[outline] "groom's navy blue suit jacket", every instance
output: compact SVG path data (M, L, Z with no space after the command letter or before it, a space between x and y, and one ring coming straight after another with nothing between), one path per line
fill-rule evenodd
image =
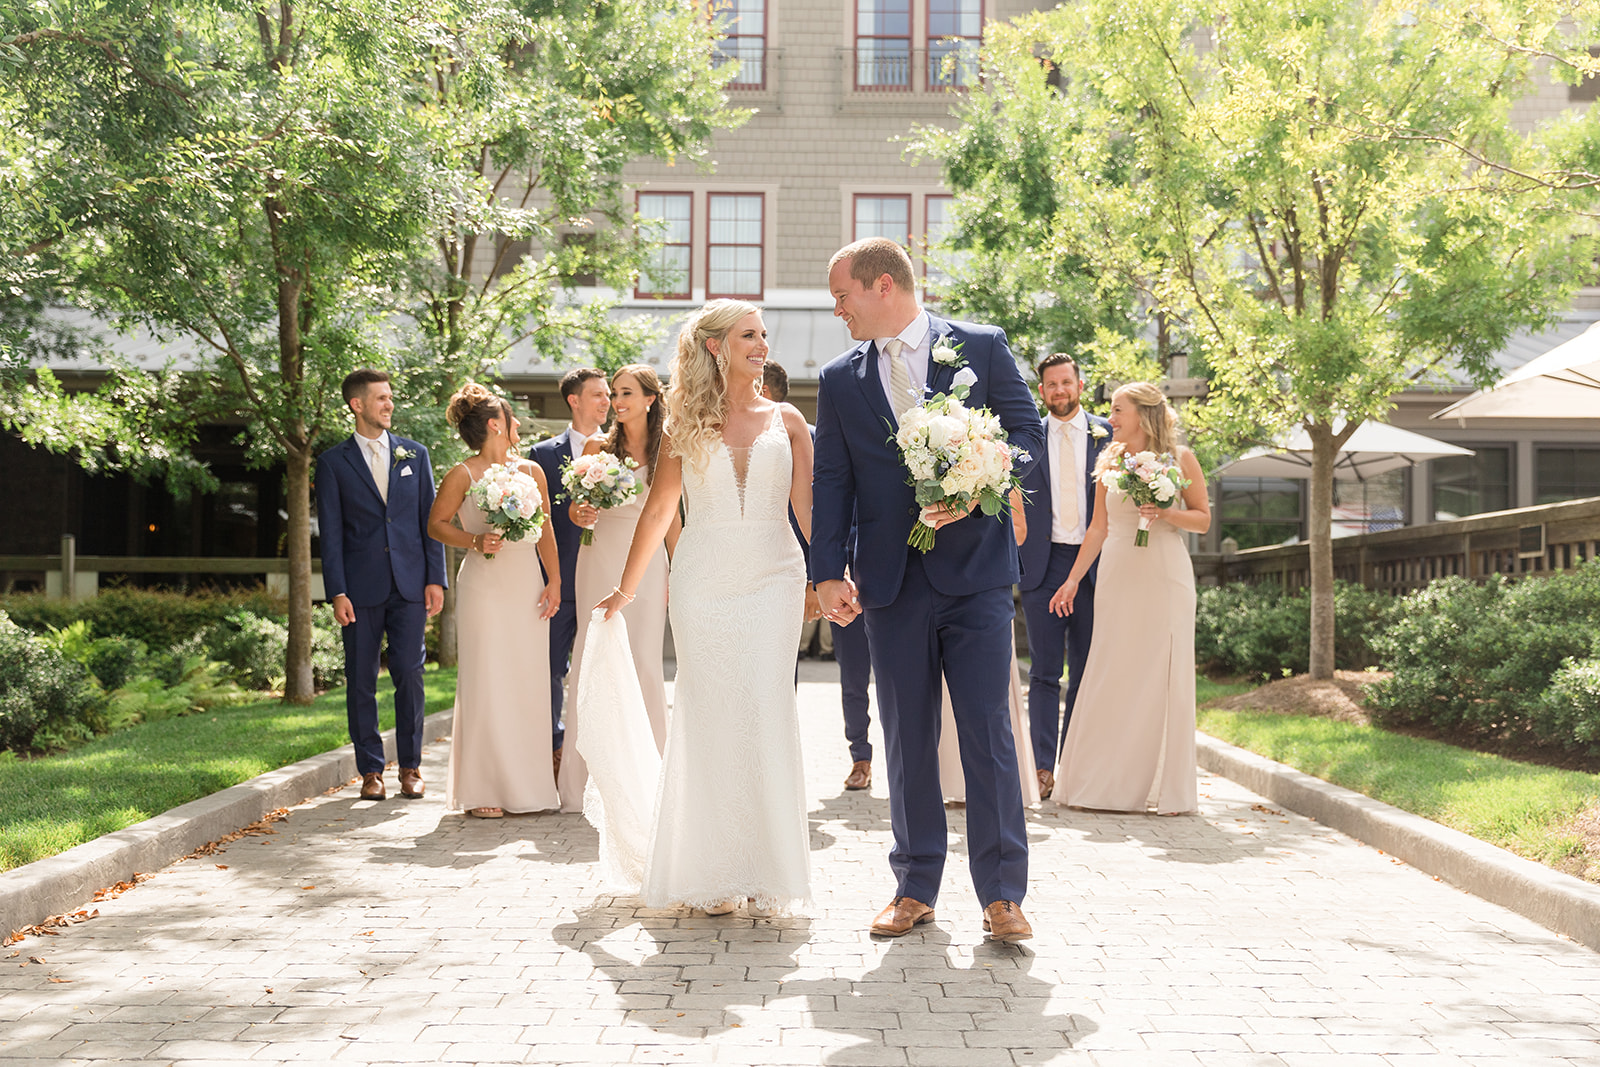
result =
M393 590L408 601L423 602L425 585L446 585L443 545L426 535L426 525L436 492L428 452L420 443L389 433L390 465L387 503L380 494L362 451L351 437L318 455L315 482L325 594L330 601L337 595L346 594L354 607L377 607L387 602ZM406 459L395 458L395 450L405 448L411 455Z
M820 377L813 485L813 522L810 573L814 582L843 578L848 562L864 608L880 608L896 601L909 552L906 541L919 512L904 464L892 439L896 425L881 383L876 345L867 340L825 365ZM1028 453L1029 459L1018 464L1018 474L1024 474L1043 450L1044 438L1038 410L1009 350L1004 333L995 327L946 320L930 313L931 338L958 344L962 361L978 376L965 402L970 407L986 407L998 417L1011 445ZM1020 564L1009 521L976 514L940 529L933 549L924 555L923 564L931 585L944 595L961 596L1017 583ZM957 368L930 360L926 395L948 392ZM854 518L858 530L852 559L847 548Z

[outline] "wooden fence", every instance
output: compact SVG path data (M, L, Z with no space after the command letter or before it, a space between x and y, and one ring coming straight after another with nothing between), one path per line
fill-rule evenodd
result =
M1600 553L1600 498L1590 498L1334 539L1334 577L1376 590L1405 592L1452 574L1478 580L1494 574L1518 575L1551 573L1568 570ZM1309 586L1309 545L1303 544L1259 548L1221 555L1195 555L1196 578L1204 583L1274 581L1291 590Z

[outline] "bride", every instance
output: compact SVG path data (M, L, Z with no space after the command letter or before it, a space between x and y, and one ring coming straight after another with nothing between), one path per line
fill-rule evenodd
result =
M686 517L669 575L669 609L678 667L643 888L647 906L690 905L711 914L728 914L748 900L750 915L769 915L809 899L809 846L793 672L806 587L802 554L786 515L790 505L809 537L812 450L808 428L796 408L763 399L760 385L768 348L760 309L741 301L715 299L682 328L672 366L666 432L648 497L618 587L598 606L608 619L631 601L683 498Z

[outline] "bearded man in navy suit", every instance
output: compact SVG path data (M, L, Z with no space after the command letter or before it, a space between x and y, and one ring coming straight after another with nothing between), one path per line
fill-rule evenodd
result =
M894 843L889 859L897 884L895 897L870 925L876 936L898 936L933 918L948 844L938 765L942 675L948 684L965 777L969 869L983 910L983 928L993 940L1018 941L1033 934L1019 907L1027 887L1028 842L1008 709L1014 616L1011 588L1021 575L1010 521L937 507L925 519L938 530L935 546L926 552L910 550L906 541L919 514L905 464L892 438L901 415L928 395L949 392L958 369L971 375L967 406L987 408L1001 421L1024 473L1044 442L1038 411L1011 355L1003 330L931 316L918 303L910 256L893 240L871 237L840 249L828 267L835 309L858 344L823 368L819 381L810 570L826 618L845 625L864 610L884 734ZM853 519L858 530L853 556L847 549Z
M1020 549L1021 566L1020 597L1026 620L1031 663L1029 679L1029 718L1041 799L1053 794L1055 763L1070 720L1092 640L1095 567L1086 574L1070 616L1051 614L1048 601L1071 572L1091 519L1096 495L1093 472L1104 444L1110 440L1110 423L1083 410L1079 403L1084 384L1076 361L1064 353L1052 353L1038 364L1038 392L1049 414L1042 421L1047 443L1039 460L1023 478L1028 536ZM1062 716L1061 683L1064 649L1069 680Z
M571 521L566 503L555 504L548 510L556 542L561 582L562 599L558 613L550 619L549 657L551 692L552 754L558 777L565 732L561 720L564 686L577 627L575 566L580 545L581 528ZM576 456L581 455L588 439L599 431L610 410L610 390L603 372L591 366L569 370L560 381L561 396L571 412L569 426L560 434L533 445L529 457L543 469L553 497L561 498L561 469Z
M342 394L355 419L354 435L318 456L315 481L325 593L342 628L345 653L347 718L364 800L384 800L384 749L379 728L376 691L383 637L388 636L388 667L395 689L397 759L402 796L414 798L424 795L420 766L424 709L423 674L426 620L441 611L446 581L443 546L425 533L436 490L428 453L422 444L390 433L394 403L387 373L360 368L343 379Z

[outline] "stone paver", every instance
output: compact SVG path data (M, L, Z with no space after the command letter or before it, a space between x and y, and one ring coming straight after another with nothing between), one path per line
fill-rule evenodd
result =
M166 869L57 936L30 938L0 957L0 1067L30 1062L262 1063L801 1064L980 1067L1002 1065L1514 1067L1600 1063L1600 956L1216 777L1201 774L1201 815L1175 818L1092 815L1049 808L1031 813L1032 887L1026 906L1038 936L1022 947L985 944L963 858L960 812L951 812L952 854L937 923L895 942L873 942L864 926L889 897L887 801L881 783L870 796L840 791L847 764L830 665L804 664L801 689L817 898L803 916L765 920L647 910L598 889L595 833L575 814L468 820L442 806L446 743L426 751L427 800L362 803L352 787L295 808L278 831Z

